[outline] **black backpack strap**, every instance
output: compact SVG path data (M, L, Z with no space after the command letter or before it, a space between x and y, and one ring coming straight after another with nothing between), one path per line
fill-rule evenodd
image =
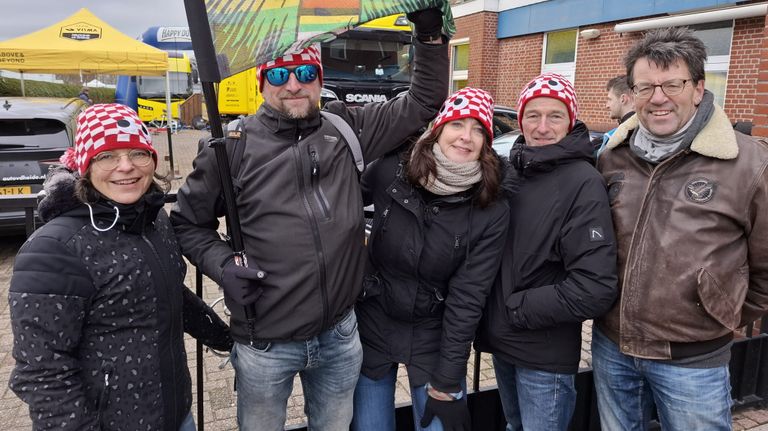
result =
M246 143L246 135L243 124L244 122L241 117L228 123L226 133L226 148L231 149L230 158L230 171L236 196L242 188L241 182L239 180L239 171L243 156Z
M327 111L321 111L321 116L331 122L342 135L353 157L358 173L362 173L365 167L365 164L359 139L349 124L341 116Z

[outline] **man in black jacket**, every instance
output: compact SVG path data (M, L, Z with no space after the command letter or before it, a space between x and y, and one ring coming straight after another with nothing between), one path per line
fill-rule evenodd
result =
M593 166L593 151L586 126L577 120L577 103L572 84L560 75L548 73L539 76L524 87L518 102L519 123L523 134L511 151L510 159L517 175L514 179L518 190L510 199L510 227L500 270L486 307L484 319L476 345L479 350L492 352L498 386L509 430L562 431L567 430L575 404L574 378L580 358L582 321L601 315L613 304L617 293L616 254L609 204L604 182Z
M194 169L181 189L171 218L184 254L207 275L222 286L231 313L231 333L236 342L232 352L238 392L238 424L242 430L283 430L286 404L297 372L302 380L309 426L315 430L336 431L349 428L352 414L352 396L361 366L362 353L353 306L361 288L364 263L364 225L362 198L355 163L339 129L319 115L322 70L319 49L311 47L300 52L290 53L258 67L259 83L265 101L256 114L244 119L245 147L234 183L239 190L236 197L249 267L235 265L230 245L219 237L217 220L224 212L219 175L213 151L206 147L197 157ZM371 161L393 149L434 117L448 91L448 60L446 39L441 35L442 13L434 8L408 14L416 29L413 81L407 96L350 109L340 102L329 102L324 109L346 120L359 139L365 161ZM243 306L253 305L256 317L247 320Z

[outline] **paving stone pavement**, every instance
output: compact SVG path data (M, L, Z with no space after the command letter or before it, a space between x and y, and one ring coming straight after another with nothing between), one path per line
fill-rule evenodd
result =
M0 429L7 431L24 431L32 429L27 406L8 389L6 384L14 363L11 353L12 342L7 295L15 253L24 241L22 236L0 236L0 425ZM203 364L204 370L204 429L213 431L236 430L236 395L233 389L234 371L229 363L220 368L224 360L210 352L205 352ZM172 181L174 191L180 187L186 174L191 170L192 162L197 150L197 141L205 133L192 130L183 130L172 137L175 170L178 178ZM753 430L768 431L768 411L752 408L735 412L733 420L733 431ZM287 427L295 426L304 423L302 387L296 378L292 395L288 402ZM481 357L479 387L495 386L495 377L489 354ZM585 368L591 365L589 346L591 335L591 323L587 322L583 327L582 356L580 367ZM401 366L398 375L398 383L396 389L396 402L410 402L410 397L405 372ZM221 296L218 286L204 276L204 298L209 304ZM187 336L186 345L189 358L189 368L194 382L197 369L194 340ZM169 151L165 133L152 136L162 160ZM472 374L474 363L474 354L468 365L468 387L473 387ZM194 289L194 268L190 266L187 276L187 285ZM169 162L162 161L158 169L160 173L169 172ZM193 411L197 419L196 403L194 399ZM196 397L197 389L195 385L192 393Z

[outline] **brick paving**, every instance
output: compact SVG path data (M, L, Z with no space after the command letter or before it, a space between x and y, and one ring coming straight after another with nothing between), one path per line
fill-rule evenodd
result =
M27 406L12 393L5 385L14 363L11 353L12 343L7 296L14 256L24 239L20 236L8 236L0 238L0 419L1 429L5 431L24 431L32 429ZM204 415L205 429L213 431L236 430L236 395L233 389L233 371L230 364L220 367L224 360L210 352L204 352ZM192 162L197 150L197 140L205 134L199 131L183 130L172 136L174 159L174 167L179 178L172 181L173 191L181 186L184 176L191 170ZM749 408L735 412L733 419L733 431L768 431L768 410ZM296 378L292 395L288 403L287 427L304 424L302 387ZM489 355L482 355L479 384L481 388L495 385L495 377ZM591 335L591 325L588 321L583 328L582 357L580 365L584 369L592 364L589 346ZM409 402L410 398L405 372L401 366L398 375L398 383L396 389L396 403ZM209 304L221 296L218 286L204 277L204 298ZM189 366L194 382L196 371L194 340L188 337L186 343L189 359ZM153 136L162 160L167 153L168 146L165 133ZM472 374L475 355L471 355L469 366L468 387L473 387ZM190 266L187 281L188 286L194 288L194 269ZM161 173L170 171L168 161L163 161L157 170ZM193 403L193 412L197 418L196 399ZM193 396L198 391L193 384Z

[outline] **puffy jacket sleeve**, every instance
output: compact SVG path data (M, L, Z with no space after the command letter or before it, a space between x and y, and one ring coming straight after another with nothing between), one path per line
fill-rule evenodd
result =
M191 263L216 282L220 283L221 267L232 256L232 250L228 243L223 240L217 231L219 224L218 219L225 214L218 168L213 148L203 145L193 163L193 169L177 193L177 201L174 205L170 215L172 225L183 254ZM207 195L210 199L202 199L202 197Z
M23 246L16 257L9 290L9 304L14 342L12 354L16 362L9 381L9 388L29 406L34 429L89 430L98 430L97 406L88 404L85 396L84 385L80 378L81 368L78 359L78 351L83 327L94 286L80 259L63 242L45 235L45 226Z
M560 209L566 212L566 218L560 229L558 248L561 261L567 275L564 280L558 283L531 288L511 294L506 303L512 325L521 329L542 329L568 323L576 323L600 316L609 310L618 295L617 276L617 252L608 198L603 181L596 172L575 188L569 205Z
M756 181L755 188L749 208L748 218L750 223L750 228L748 232L748 241L749 287L742 309L740 326L751 323L768 312L768 169L764 166L761 174Z
M184 331L205 345L213 349L220 351L230 351L233 345L233 341L230 334L228 325L200 298L185 287L183 293L183 321Z
M427 44L414 40L415 52L411 85L405 97L396 97L384 103L368 103L360 107L346 108L342 102L329 102L324 109L342 116L359 136L365 162L370 162L395 149L408 138L416 133L434 118L448 94L448 77L449 73L448 44L435 45Z
M500 202L493 206L494 215L476 242L471 247L465 260L450 279L445 301L439 358L430 380L431 384L437 389L444 392L456 392L460 390L460 382L464 380L466 375L466 366L470 351L470 347L480 320L485 303L500 265L503 248L509 225L509 212L507 202Z

